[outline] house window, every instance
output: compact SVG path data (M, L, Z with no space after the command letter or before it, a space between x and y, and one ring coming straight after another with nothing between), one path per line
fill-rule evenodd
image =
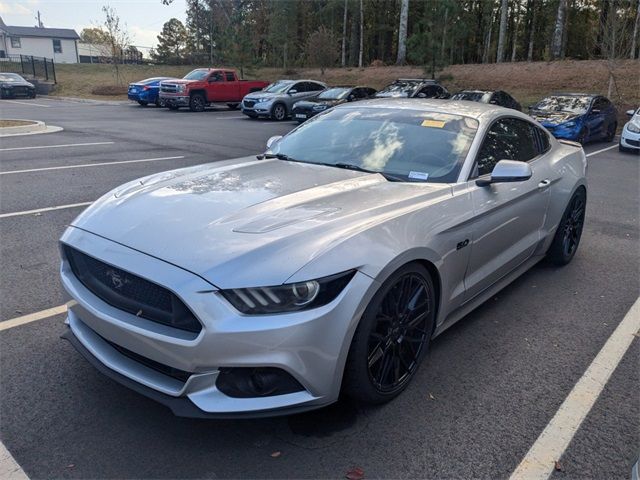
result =
M59 39L53 39L53 49L54 53L62 53L62 49L61 40Z
M10 37L12 49L13 48L21 48L21 42L19 37Z

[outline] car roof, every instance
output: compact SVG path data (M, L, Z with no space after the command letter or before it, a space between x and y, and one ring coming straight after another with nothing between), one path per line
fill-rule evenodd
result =
M557 92L550 95L549 94L550 97L555 96L567 96L586 97L591 98L596 97L601 95L590 93L573 93Z
M531 120L529 116L515 110L490 104L462 100L434 99L383 98L379 99L364 100L357 102L357 105L347 104L336 107L337 108L373 108L401 110L408 110L445 113L464 116L477 119L484 117L492 117L507 113L512 116L528 119Z
M472 89L465 89L455 93L493 93L497 91L498 90L490 90Z

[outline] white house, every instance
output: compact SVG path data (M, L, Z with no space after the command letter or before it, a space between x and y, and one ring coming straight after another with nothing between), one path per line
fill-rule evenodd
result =
M57 63L78 63L79 60L77 42L80 38L74 29L66 29L38 27L8 26L0 19L0 59L12 55L28 55L51 58Z

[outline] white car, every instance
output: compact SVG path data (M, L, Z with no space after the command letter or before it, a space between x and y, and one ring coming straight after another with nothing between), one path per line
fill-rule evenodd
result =
M631 152L640 153L640 108L634 110L630 110L625 113L630 116L630 120L625 124L620 138L619 149L622 152Z

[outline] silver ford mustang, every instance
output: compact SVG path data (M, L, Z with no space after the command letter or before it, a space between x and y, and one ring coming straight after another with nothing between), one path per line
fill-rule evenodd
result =
M514 110L467 101L413 100L368 100L331 109L282 137L270 139L266 154L167 172L132 181L103 196L76 219L61 238L61 280L70 297L65 337L104 374L170 407L178 416L273 416L323 406L336 401L341 391L362 402L379 403L392 399L408 386L433 338L545 257L559 266L569 262L578 248L585 214L587 161L580 145L555 139L529 117Z

